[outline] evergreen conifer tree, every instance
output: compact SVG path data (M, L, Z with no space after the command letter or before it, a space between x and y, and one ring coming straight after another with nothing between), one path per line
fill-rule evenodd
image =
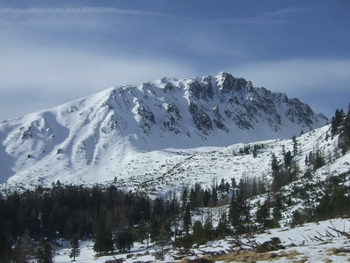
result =
M293 158L291 153L289 150L284 156L285 169L286 168L288 168L291 164L292 158Z
M33 251L31 242L30 238L29 233L30 232L26 231L23 236L21 236L15 249L14 254L15 262L28 262L28 260L29 256L33 254ZM0 262L2 262L1 259Z
M221 237L225 237L226 235L230 234L231 231L230 230L226 213L223 213L220 218L219 223L216 230L217 234L217 236Z
M184 211L186 206L188 195L188 189L185 187L183 190L181 197L182 207L181 206L182 210L183 211Z
M186 208L183 219L183 228L188 236L189 233L189 230L191 225L191 221L190 206L188 203L186 206Z
M341 125L344 114L344 112L341 108L341 110L336 109L335 115L332 119L331 125L331 129L332 135L335 135L338 131L340 125Z
M116 246L120 253L127 252L125 251L130 251L134 241L133 236L130 230L126 230L117 234L117 235L115 240Z
M234 233L236 234L240 234L244 232L244 228L242 219L241 214L242 216L242 208L243 206L241 196L239 192L236 196L236 194L233 194L230 205L229 214L229 219L231 224L234 229Z
M95 242L93 247L94 251L98 253L100 255L113 251L113 245L112 236L110 232L105 228L106 216L104 209L100 209L99 217L97 220L95 228Z
M214 186L213 185L212 189L210 201L210 207L215 207L217 203L218 197L216 188L218 187Z
M71 247L71 251L70 252L69 257L72 258L72 261L76 261L76 256L77 258L80 254L80 251L78 239L77 235L74 235L70 242Z
M44 240L41 246L38 251L37 258L37 262L40 263L53 263L53 249L49 241L45 240Z
M192 227L193 233L193 242L200 244L204 242L205 240L205 235L203 227L201 222L197 220L193 225L193 229Z
M211 215L208 215L206 219L206 221L204 225L204 233L206 240L211 240L214 236L214 229L212 221L212 219Z
M11 247L11 243L10 239L5 231L2 231L0 228L0 262L10 262L11 254L12 250Z
M256 215L256 221L261 224L263 228L268 228L270 226L270 222L269 215L270 217L269 209L266 203L266 201L264 204L259 206Z
M292 139L293 141L293 156L296 156L298 152L298 144L295 136L294 135Z
M156 243L161 249L162 253L164 251L164 247L167 245L170 240L170 238L167 227L166 222L163 222L161 225L157 238Z

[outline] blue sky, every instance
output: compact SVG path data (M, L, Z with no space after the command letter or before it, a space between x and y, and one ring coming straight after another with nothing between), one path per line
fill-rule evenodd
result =
M350 0L311 1L253 0L242 1L232 0L145 0L105 1L101 0L21 1L0 1L0 119L7 119L48 108L101 91L110 87L125 84L135 84L165 77L183 78L197 76L216 75L222 71L251 80L254 86L263 86L273 91L285 92L289 97L296 97L312 106L314 110L331 117L337 108L346 108L350 100Z

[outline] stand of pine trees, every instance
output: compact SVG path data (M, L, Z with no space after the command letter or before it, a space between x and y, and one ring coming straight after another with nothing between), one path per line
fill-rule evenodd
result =
M210 189L204 189L198 184L189 190L184 189L181 202L175 194L168 199L158 197L154 200L149 199L146 194L121 191L114 186L104 187L97 186L90 188L81 186L63 185L59 182L55 183L49 188L38 187L34 190L27 190L23 192L14 192L0 197L0 262L22 262L30 258L36 258L42 262L50 262L51 253L48 248L52 249L55 241L62 238L71 241L72 250L70 256L74 261L79 255L79 240L92 238L94 242L93 248L97 255L111 254L117 251L122 253L130 251L135 241L151 243L164 247L170 243L174 237L180 239L185 236L189 236L192 231L191 213L199 207L214 207L228 198L229 192L233 190L231 185L222 180L220 184L214 186ZM209 218L204 226L206 241L216 235ZM221 233L226 228L221 223ZM188 197L186 192L192 193Z

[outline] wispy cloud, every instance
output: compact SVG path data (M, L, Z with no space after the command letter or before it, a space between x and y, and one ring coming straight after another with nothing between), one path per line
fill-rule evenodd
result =
M273 12L265 13L258 15L254 16L250 16L239 18L222 19L212 20L208 20L204 21L204 23L211 24L274 24L291 23L291 20L286 18L285 16L291 14L293 14L303 12L307 10L306 8L292 7L290 8L286 8L278 10Z
M289 8L286 8L277 10L277 11L264 14L261 16L270 17L280 16L283 15L290 14L303 12L307 10L307 8L293 7Z
M4 25L15 24L20 24L24 22L30 22L37 21L45 18L51 21L61 19L64 17L82 17L90 15L114 15L137 16L143 16L163 18L173 18L195 22L195 23L216 25L225 24L273 24L290 23L293 21L285 17L288 15L298 13L305 12L308 8L293 7L276 10L275 12L263 13L259 15L236 18L218 19L197 19L190 17L180 17L175 15L164 13L133 9L124 9L109 7L82 7L80 8L4 8L0 9L0 24Z
M29 8L25 9L17 8L4 8L0 9L0 15L64 15L68 14L72 15L93 14L114 14L135 15L147 16L168 17L175 17L172 15L148 11L140 10L124 9L104 7L99 7L95 8L91 7L84 7L80 8Z
M22 115L31 112L55 106L117 85L134 84L167 76L180 78L188 75L193 76L197 75L194 69L185 63L174 58L170 59L163 57L139 57L121 52L111 56L65 47L55 47L29 46L25 43L21 46L17 46L13 49L9 48L1 48L2 57L0 61L0 93L4 96L0 96L0 120ZM20 107L13 106L20 102ZM9 97L12 102L8 105Z
M256 81L258 85L263 85L277 91L292 91L290 92L299 91L306 87L315 89L316 90L327 89L335 83L342 83L346 82L350 84L350 60L344 59L309 59L297 58L291 59L251 63L239 66L239 68L232 68L231 71ZM340 86L339 89L348 89L348 86Z
M0 9L0 25L12 25L29 23L30 24L36 24L55 21L59 24L64 24L66 18L73 18L77 19L81 18L86 21L86 16L92 16L97 17L104 18L109 15L114 16L118 15L123 16L131 16L163 18L176 18L176 16L168 14L148 11L144 10L123 9L106 7L83 7L79 8L29 8L25 9L19 8L4 8ZM94 23L85 23L88 25Z

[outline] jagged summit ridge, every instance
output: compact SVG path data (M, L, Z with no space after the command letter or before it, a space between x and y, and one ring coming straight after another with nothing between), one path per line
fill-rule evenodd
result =
M230 133L236 134L237 130L259 130L272 134L271 138L278 136L279 131L282 135L285 126L296 126L299 133L301 129L311 129L324 124L326 120L325 116L315 114L308 105L302 103L297 99L290 99L284 94L271 92L264 88L253 88L251 82L241 78L236 78L227 73L221 73L216 77L208 76L201 79L197 78L178 80L164 78L154 82L143 83L138 86L127 86L115 88L112 92L107 104L115 111L115 116L116 125L122 130L127 128L128 123L119 112L129 112L136 121L143 135L153 135L163 137L169 134L184 134L189 138L198 136L204 141L210 140L210 136L224 135ZM118 126L118 120L122 123Z
M54 179L74 178L79 181L88 176L97 176L101 171L113 178L118 171L127 165L129 159L135 152L160 150L170 148L186 149L204 146L225 146L239 142L249 142L268 139L290 137L323 125L328 121L323 115L315 114L308 105L302 103L297 99L289 99L286 94L272 92L264 88L255 88L250 81L240 78L236 78L227 73L220 73L217 77L190 78L181 80L165 78L137 85L128 85L112 88L88 97L68 103L52 109L30 114L16 119L0 122L0 139L2 143L0 149L0 182L4 182L13 175L30 177L40 175Z

